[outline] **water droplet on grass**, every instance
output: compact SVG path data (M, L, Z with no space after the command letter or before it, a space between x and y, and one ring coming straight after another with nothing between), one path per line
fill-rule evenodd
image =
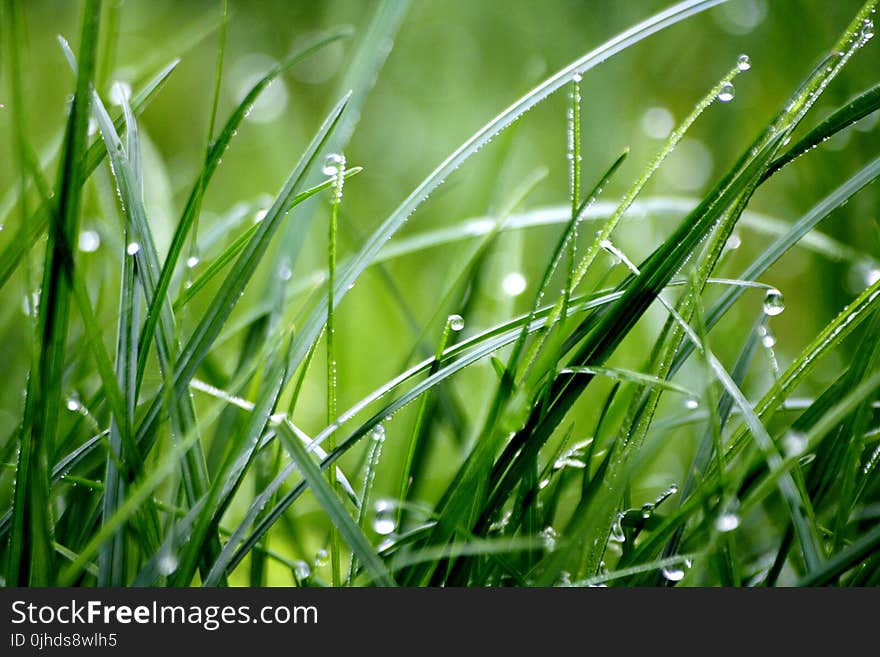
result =
M68 411L73 412L78 412L81 408L81 404L76 399L71 397L67 399L66 403L66 407Z
M337 176L341 171L344 161L343 156L337 153L332 153L328 155L322 168L322 173L327 176Z
M382 424L378 424L372 428L370 432L370 437L372 441L379 442L384 442L386 435L386 430Z
M193 255L188 258L186 262L186 266L191 269L196 267L200 262L200 257Z
M175 572L179 565L179 561L175 555L167 552L161 556L158 562L158 570L162 575L167 576Z
M329 555L327 550L322 548L317 551L315 555L315 567L322 567L326 566L329 562Z
M739 71L748 71L751 67L750 57L746 54L741 54L737 60L737 67Z
M699 406L699 402L695 399L691 398L684 401L685 408L689 410L696 410Z
M388 535L395 531L396 527L395 510L395 506L393 502L389 500L378 500L375 505L373 522L372 523L373 530L380 535Z
M549 526L540 532L540 537L547 552L553 552L556 548L558 534L552 526Z
M112 85L110 93L110 99L111 103L118 106L122 105L124 101L128 101L131 97L132 91L131 86L129 83L122 81L117 81Z
M718 516L715 522L715 526L718 531L724 533L732 531L739 527L740 523L740 518L736 513L726 512Z
M726 81L721 87L719 92L717 96L718 100L722 102L728 102L734 99L735 95L735 89L732 83Z
M609 538L612 542L621 543L625 542L626 538L622 525L624 514L619 512L616 516L611 528Z
M685 570L679 566L668 566L661 569L661 573L665 579L671 582L679 582L685 577Z
M766 315L771 316L776 316L782 313L785 307L783 294L777 289L771 288L766 292L763 304L763 310Z
M759 330L759 334L761 337L761 342L764 347L768 349L772 349L776 344L776 337L768 327L761 327Z
M136 254L140 251L140 244L136 242L132 242L127 245L126 249L126 253L132 256Z
M296 579L301 582L308 580L311 575L311 568L304 560L298 560L293 563L292 571Z
M651 517L654 511L655 507L655 503L647 503L642 506L641 510L641 514L643 519L647 519Z
M448 316L448 322L449 326L452 331L458 332L464 329L465 325L465 322L461 315L456 314Z

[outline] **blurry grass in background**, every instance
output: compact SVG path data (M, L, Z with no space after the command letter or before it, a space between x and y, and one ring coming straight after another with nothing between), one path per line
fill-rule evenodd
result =
M474 509L460 511L463 525L432 524L456 499L457 474L468 452L528 426L528 410L546 403L547 379L569 360L544 357L487 433L484 429L510 349L476 361L380 425L340 459L340 474L325 490L304 470L311 490L273 519L251 503L290 459L305 458L296 441L321 434L328 424L324 341L312 343L304 366L286 373L285 353L302 362L296 341L325 292L331 189L295 207L253 260L256 272L194 373L192 411L209 483L236 470L244 438L262 437L266 446L248 457L240 487L207 494L218 516L202 515L204 545L187 553L188 523L197 523L200 496L179 491L180 464L170 462L144 513L125 520L125 540L135 544L113 581L221 582L221 546L251 510L273 530L228 578L234 584L330 582L332 543L354 550L371 578L382 582L390 563L400 583L548 583L601 576L605 568L650 565L620 581L647 583L668 564L666 581L721 583L763 582L778 555L783 582L807 581L819 566L791 555L785 495L768 490L742 514L736 510L766 473L758 465L734 461L727 482L684 503L675 492L657 507L671 516L680 502L691 525L683 540L674 524L659 532L657 515L626 515L687 482L698 443L714 432L725 443L740 425L710 410L725 400L708 364L693 355L664 392L643 448L629 458L609 520L592 506L590 481L602 481L604 456L632 430L633 400L660 385L655 360L669 312L660 302L649 307L596 378L533 462L518 455L521 479L501 499L476 489ZM177 56L181 61L137 120L144 190L143 205L160 267L205 161L220 33L226 33L214 136L256 82L291 53L339 34L270 83L237 128L199 204L196 245L186 245L169 281L179 349L224 296L227 268L201 286L200 277L235 240L273 217L272 202L324 118L350 88L355 92L336 126L318 146L297 190L340 183L321 171L326 155L341 149L350 170L339 207L338 258L342 270L373 232L444 158L511 102L594 47L667 6L666 2L507 2L260 2L230 2L225 27L218 2L104 2L94 81L111 111ZM746 52L750 64L682 137L612 235L613 248L636 264L646 260L713 189L831 48L862 3L730 0L649 37L587 72L580 83L579 202L623 151L630 150L577 231L577 257L588 252L596 232L672 132ZM388 259L366 270L334 316L337 409L347 409L420 360L531 310L542 276L572 213L569 83L499 135L437 188L385 248ZM859 192L770 267L711 331L711 348L754 404L843 308L880 278L876 185ZM22 176L33 178L18 151L32 147L47 181L54 181L74 77L55 38L62 33L77 49L82 9L77 3L7 2L4 6L3 96L0 123L9 155L0 166L1 248L14 253L23 219L41 205L38 190L16 202ZM734 279L777 237L876 156L880 139L874 110L757 188L711 276ZM0 387L0 438L4 447L3 508L11 508L28 373L41 348L34 334L45 242L41 239L3 283L0 319L6 379ZM75 265L89 293L107 354L117 352L123 253L129 241L115 190L120 172L101 164L84 188ZM111 414L78 311L73 309L61 392L66 406L48 455L51 465L110 425ZM81 462L54 486L51 513L59 559L48 571L93 583L63 569L69 559L89 572L96 554L76 560L100 527L106 452ZM866 322L860 339L844 341L786 395L794 411L766 424L777 445L808 434L822 413L791 430L798 413L838 381L823 411L873 375L873 356L864 352ZM821 503L825 484L811 483L808 462L790 484L821 508L806 510L824 560L849 547L873 526L875 488L853 475L842 494L852 508ZM151 405L163 408L155 446L129 491L158 467L182 436L162 387L170 381L154 351L145 363L134 427ZM805 123L812 127L877 82L877 44L868 41L819 97ZM861 471L874 445L870 386L827 432L849 436L842 467ZM629 273L610 249L599 251L576 295L613 288ZM728 285L711 282L687 321L697 328ZM247 400L265 401L265 416L291 411L293 424L252 425ZM486 457L477 488L504 477L500 442ZM563 531L573 511L601 527L573 535ZM764 314L767 286L782 291L785 312ZM544 293L545 305L566 294L563 274ZM371 406L336 441L348 435L395 394ZM13 72L20 71L23 104L16 120ZM294 473L267 502L270 509L300 478ZM679 576L678 544L697 565ZM603 547L602 569L584 537L596 535ZM683 285L704 260L695 256L677 277ZM877 578L876 558L852 578ZM578 318L550 336L577 335ZM108 131L92 118L90 140ZM135 329L145 320L146 305L133 313ZM444 561L457 550L481 556ZM124 123L116 126L131 161ZM463 317L464 328L453 330L450 314ZM360 522L363 537L338 514ZM407 486L405 468L419 474Z

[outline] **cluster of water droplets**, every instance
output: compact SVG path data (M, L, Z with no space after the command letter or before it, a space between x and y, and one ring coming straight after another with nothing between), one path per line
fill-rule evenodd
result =
M571 100L567 112L567 153L566 157L569 165L569 188L574 194L575 188L575 170L579 166L580 156L577 152L578 148L576 143L578 128L581 97L580 84L582 79L581 75L576 73L572 78L572 87L570 96Z
M541 539L545 552L553 552L556 548L559 536L558 532L551 526L546 526L539 534L539 538Z
M334 202L338 203L342 198L345 175L346 160L344 155L340 153L332 153L328 155L322 168L322 173L333 180Z

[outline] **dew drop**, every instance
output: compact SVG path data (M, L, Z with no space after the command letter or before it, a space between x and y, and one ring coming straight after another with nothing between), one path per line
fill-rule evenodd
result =
M117 81L112 86L110 93L110 100L112 104L119 106L131 98L132 91L131 86L129 83L122 81Z
M311 575L311 568L304 560L296 560L292 566L292 571L296 579L301 582L308 580Z
M95 251L99 248L101 241L99 234L92 230L82 230L78 237L78 248L80 251L90 253Z
M177 570L179 563L177 557L169 552L167 552L160 557L157 565L160 573L165 576L171 575L173 573Z
M196 267L200 262L200 257L193 255L188 258L186 262L186 266L191 269Z
M463 330L465 326L465 322L461 315L453 314L448 317L448 324L451 330L457 332Z
M761 342L764 347L768 349L772 349L776 344L776 338L772 331L767 327L760 327L758 332L761 338Z
M699 404L698 400L692 398L688 398L684 403L686 409L690 410L694 410L698 408Z
M735 89L732 83L727 82L722 85L717 96L718 100L722 102L728 102L734 99L735 95Z
M736 233L732 233L727 240L725 245L727 249L731 251L736 250L741 246L742 242L741 237Z
M326 566L329 562L329 555L327 550L322 548L317 551L315 555L315 567L322 567Z
M327 176L337 176L344 165L344 160L343 156L337 153L332 153L328 155L322 168L322 173Z
M561 571L559 579L556 584L556 586L561 587L569 587L572 585L570 573L566 571Z
M723 533L730 532L739 527L740 523L740 518L736 513L726 512L718 516L715 522L715 527L718 531Z
M619 512L615 518L610 530L609 540L613 542L620 543L625 542L626 538L622 525L624 514Z
M552 552L556 549L558 534L556 530L551 526L548 526L540 532L540 537L547 552Z
M739 71L748 71L751 67L750 57L746 54L741 54L737 60L737 67Z
M661 569L662 576L667 580L671 582L679 582L685 577L685 570L678 566L668 566Z
M506 274L502 281L502 289L507 296L514 297L518 296L525 291L527 284L525 277L519 272L511 272Z
M578 73L575 73L572 78L573 82L578 83L582 82L582 74Z
M373 522L372 523L373 530L378 534L384 536L390 534L396 530L395 507L393 502L389 500L378 500L375 505Z
M860 33L860 36L863 43L871 39L874 35L874 24L871 18L864 19Z
M68 411L72 412L76 412L80 411L81 407L80 403L76 399L72 398L68 398L66 402L66 407Z
M126 249L126 253L132 256L136 254L140 251L140 244L136 242L132 242L127 245Z
M763 310L766 315L771 316L776 316L782 313L785 307L784 302L784 298L782 294L778 289L770 288L766 292L763 304Z
M386 430L382 424L378 424L372 428L370 432L370 439L376 442L380 443L384 442L386 435Z
M641 514L643 519L647 519L651 517L654 511L655 507L655 503L645 503L641 509Z

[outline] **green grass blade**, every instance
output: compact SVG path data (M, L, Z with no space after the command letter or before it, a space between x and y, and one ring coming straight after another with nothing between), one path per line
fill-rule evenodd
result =
M279 425L278 437L288 451L319 502L333 523L374 582L382 586L395 586L394 580L385 565L371 546L361 530L348 513L334 490L325 478L320 468L294 431L289 423L285 422Z
M100 5L99 0L90 0L84 5L80 52L83 64L77 77L74 99L69 115L57 187L57 208L53 213L44 271L38 322L43 344L37 371L32 373L29 382L17 475L9 549L7 583L22 585L47 585L53 582L52 522L50 514L48 454L53 448L60 410L70 304L72 272L74 266L73 249L78 230L83 179L82 154L85 149L88 124L89 85L95 69Z

